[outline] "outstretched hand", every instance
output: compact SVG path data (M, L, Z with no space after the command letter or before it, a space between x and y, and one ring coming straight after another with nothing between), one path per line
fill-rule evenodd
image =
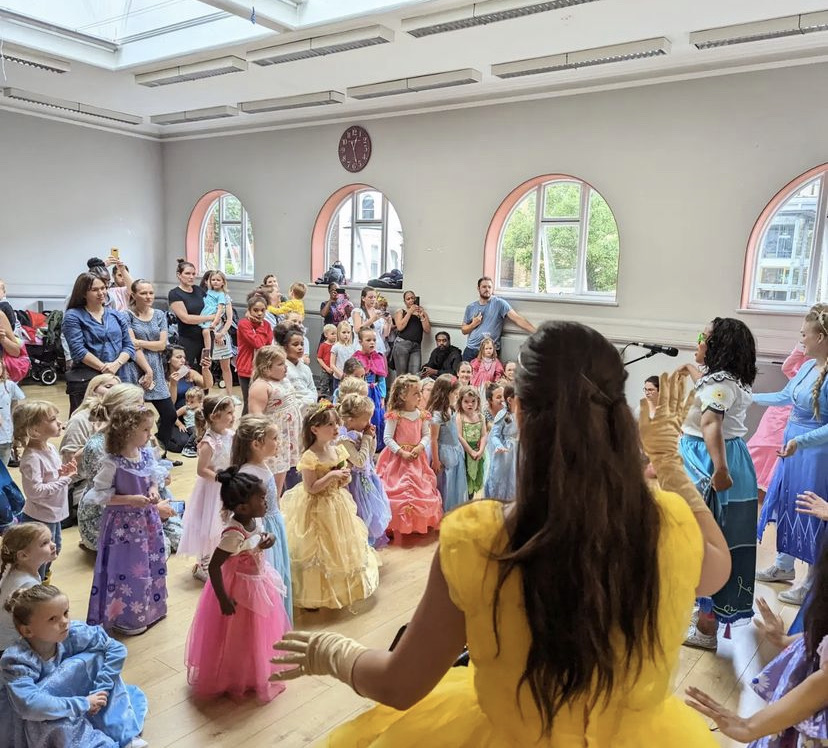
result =
M690 698L686 699L687 704L714 721L721 732L732 739L745 743L749 742L758 737L749 727L748 720L739 716L716 701L703 691L694 687L686 688L686 693Z
M678 440L685 419L693 401L694 392L685 395L685 374L680 370L669 375L663 372L660 376L659 397L654 416L650 417L649 403L645 397L640 402L639 428L644 450L648 456L670 453L676 453Z

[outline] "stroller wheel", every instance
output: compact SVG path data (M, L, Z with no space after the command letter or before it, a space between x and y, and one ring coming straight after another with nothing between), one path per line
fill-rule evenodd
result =
M40 382L42 373L40 369L33 365L30 371L30 375L35 381Z
M42 384L49 386L54 385L57 380L57 373L53 368L48 368L43 370L41 374L41 380Z

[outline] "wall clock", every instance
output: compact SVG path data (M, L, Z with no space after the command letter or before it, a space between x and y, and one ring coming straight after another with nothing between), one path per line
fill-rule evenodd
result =
M362 126L352 126L345 130L340 139L338 149L340 163L346 170L353 173L361 171L368 164L372 150L372 146L370 136Z

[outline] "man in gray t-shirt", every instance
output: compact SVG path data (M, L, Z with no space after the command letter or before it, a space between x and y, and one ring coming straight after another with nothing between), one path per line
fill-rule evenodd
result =
M537 328L512 308L510 304L505 300L493 295L493 280L485 275L479 279L477 284L479 299L466 307L461 328L462 333L467 336L467 343L463 353L463 360L470 361L477 356L483 339L489 337L493 340L498 351L500 351L500 341L504 320L508 318L521 328L532 334Z

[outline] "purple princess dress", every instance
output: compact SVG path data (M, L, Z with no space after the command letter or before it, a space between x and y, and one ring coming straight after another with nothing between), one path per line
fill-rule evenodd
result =
M166 616L166 563L162 524L156 505L141 507L108 504L114 495L147 495L152 484L158 485L166 470L157 463L150 447L143 447L135 461L119 455L107 455L87 496L92 501L105 505L103 513L87 619L89 625L102 625L107 631L114 628L126 633L138 633Z

